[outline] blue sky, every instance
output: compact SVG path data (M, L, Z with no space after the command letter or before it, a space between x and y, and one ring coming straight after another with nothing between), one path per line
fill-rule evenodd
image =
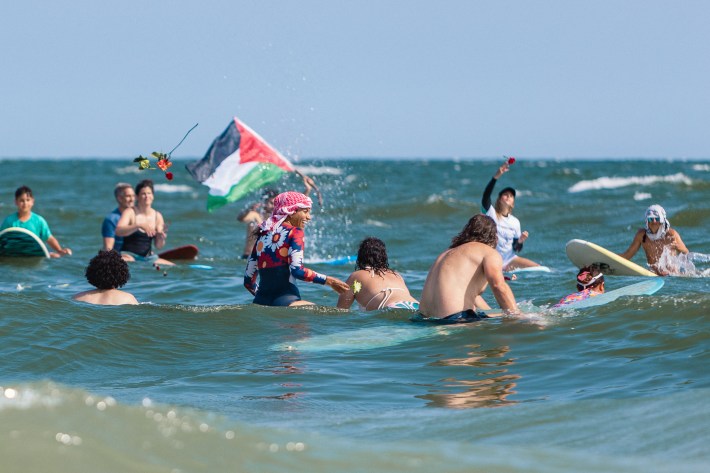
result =
M169 151L192 125L200 123L174 157L200 157L235 114L289 157L496 157L504 154L533 157L641 157L710 158L710 27L710 1L451 1L335 0L263 1L48 1L4 1L0 13L0 157L129 157L154 151Z

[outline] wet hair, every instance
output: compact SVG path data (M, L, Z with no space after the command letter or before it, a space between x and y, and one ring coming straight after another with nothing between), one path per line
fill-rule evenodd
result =
M30 196L31 197L33 197L33 193L31 189L27 186L23 185L16 189L15 194L15 199L19 199L22 195L26 194Z
M102 290L119 288L125 285L130 278L130 273L128 265L122 258L119 253L114 250L100 250L97 255L91 259L86 269L85 274L88 282L97 288Z
M154 184L152 180L148 179L144 179L137 184L135 188L135 194L139 194L141 190L145 187L149 187L154 194Z
M586 289L593 289L598 287L605 282L603 274L597 264L581 267L576 277L578 291L582 291Z
M372 270L379 275L387 271L392 271L389 266L387 253L385 243L381 240L375 237L367 237L360 243L356 263L356 268L360 270Z
M118 198L121 193L126 189L128 188L132 188L133 187L129 184L124 182L120 182L115 185L114 190L114 194L115 198Z
M471 242L479 242L495 248L498 240L496 222L490 217L483 214L477 214L472 217L460 233L453 238L449 248L455 248L463 244Z
M277 189L273 188L265 188L262 193L261 196L263 200L272 200L280 193Z

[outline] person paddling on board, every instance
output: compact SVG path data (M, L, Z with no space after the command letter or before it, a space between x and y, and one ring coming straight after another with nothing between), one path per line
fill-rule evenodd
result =
M510 315L521 315L513 293L503 277L501 254L496 251L497 235L495 220L488 216L479 213L470 219L460 233L453 238L450 247L438 256L428 273L420 299L420 313L430 321L445 324L471 323L499 314L486 314L483 310L489 310L490 306L481 298L481 293L490 285L493 294L503 312Z
M574 302L582 300L605 293L605 285L604 276L597 265L590 265L581 268L576 276L577 292L570 294L562 299L552 307L556 308L564 306Z
M367 237L360 243L356 262L356 270L349 277L346 282L350 290L340 294L337 304L337 308L349 309L356 300L364 311L388 309L400 309L415 310L419 309L419 303L411 294L402 276L397 272L390 268L385 243L380 239L373 237Z
M669 275L673 270L661 260L664 253L670 256L675 256L679 253L685 254L689 253L678 232L671 227L664 208L657 204L649 206L645 213L645 228L638 229L628 249L619 255L626 259L630 260L638 251L642 247L645 253L650 270L661 276Z
M523 246L529 235L528 231L521 231L521 226L519 220L511 214L515 206L516 190L509 186L501 190L495 203L491 203L491 194L498 180L504 173L509 171L511 165L515 159L511 157L501 166L485 188L482 198L483 211L494 220L497 227L498 243L496 248L503 258L503 270L508 271L520 268L539 266L539 264L517 255L522 250Z
M314 304L301 299L300 293L295 283L296 279L329 286L339 294L348 290L349 286L339 279L321 274L303 266L305 244L304 239L304 228L311 219L312 200L305 195L297 192L286 192L276 196L274 200L274 208L271 216L260 224L257 230L257 240L252 249L244 274L244 287L255 296L253 303L268 306L286 306L309 305ZM260 281L257 285L257 275Z
M65 247L63 248L57 239L53 236L45 219L41 216L31 211L35 202L32 191L28 186L20 186L15 193L15 204L18 210L17 212L5 218L0 228L1 231L7 228L16 227L23 228L32 232L56 251L50 253L50 257L54 258L58 258L64 255L72 255L72 249Z

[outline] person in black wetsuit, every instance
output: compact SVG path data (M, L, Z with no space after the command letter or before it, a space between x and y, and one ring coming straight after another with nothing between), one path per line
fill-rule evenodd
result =
M123 237L122 253L130 253L137 261L149 261L156 265L173 265L170 261L162 259L153 253L152 249L153 243L157 249L162 248L165 244L167 234L163 217L161 213L151 207L154 200L153 180L146 179L138 183L135 188L136 200L134 207L125 209L122 214L116 226L116 235Z

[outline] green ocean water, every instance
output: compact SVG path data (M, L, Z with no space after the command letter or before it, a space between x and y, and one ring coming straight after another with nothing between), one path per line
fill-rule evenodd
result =
M140 173L129 160L90 160L0 160L0 215L14 213L13 190L24 183L35 191L35 211L47 219L54 235L75 254L58 260L0 258L0 471L133 472L297 471L706 471L710 461L708 360L710 356L710 239L710 162L647 160L519 160L500 182L518 189L515 214L530 234L522 255L551 268L551 273L523 273L510 285L529 317L499 320L413 337L410 332L431 329L411 323L407 312L345 312L334 309L336 294L321 286L300 283L302 296L320 305L310 310L251 306L251 297L242 286L244 227L234 217L251 199L206 213L206 188L191 180L179 162L172 168L176 178L168 183L157 170ZM306 231L306 260L313 269L345 279L353 267L323 264L327 260L354 254L361 238L373 235L386 241L392 266L403 274L415 296L420 294L429 265L480 206L481 192L499 164L496 160L322 160L298 163L320 185L325 199ZM143 303L136 307L96 307L71 301L71 294L90 288L83 278L84 267L101 245L100 228L103 217L115 207L112 190L116 181L135 183L146 176L157 181L155 206L169 223L168 247L194 243L201 249L197 263L212 266L210 271L181 264L165 271L134 263L127 288ZM564 253L565 242L579 237L620 253L629 245L648 205L661 204L695 258L679 262L685 275L665 278L665 286L653 296L629 297L590 310L554 313L545 308L573 290L575 270ZM298 351L298 342L318 337L343 340L325 350ZM640 281L632 277L608 277L607 290ZM288 176L277 185L283 190L301 190L298 180ZM358 337L373 337L371 350L349 344ZM644 265L642 253L633 260Z

